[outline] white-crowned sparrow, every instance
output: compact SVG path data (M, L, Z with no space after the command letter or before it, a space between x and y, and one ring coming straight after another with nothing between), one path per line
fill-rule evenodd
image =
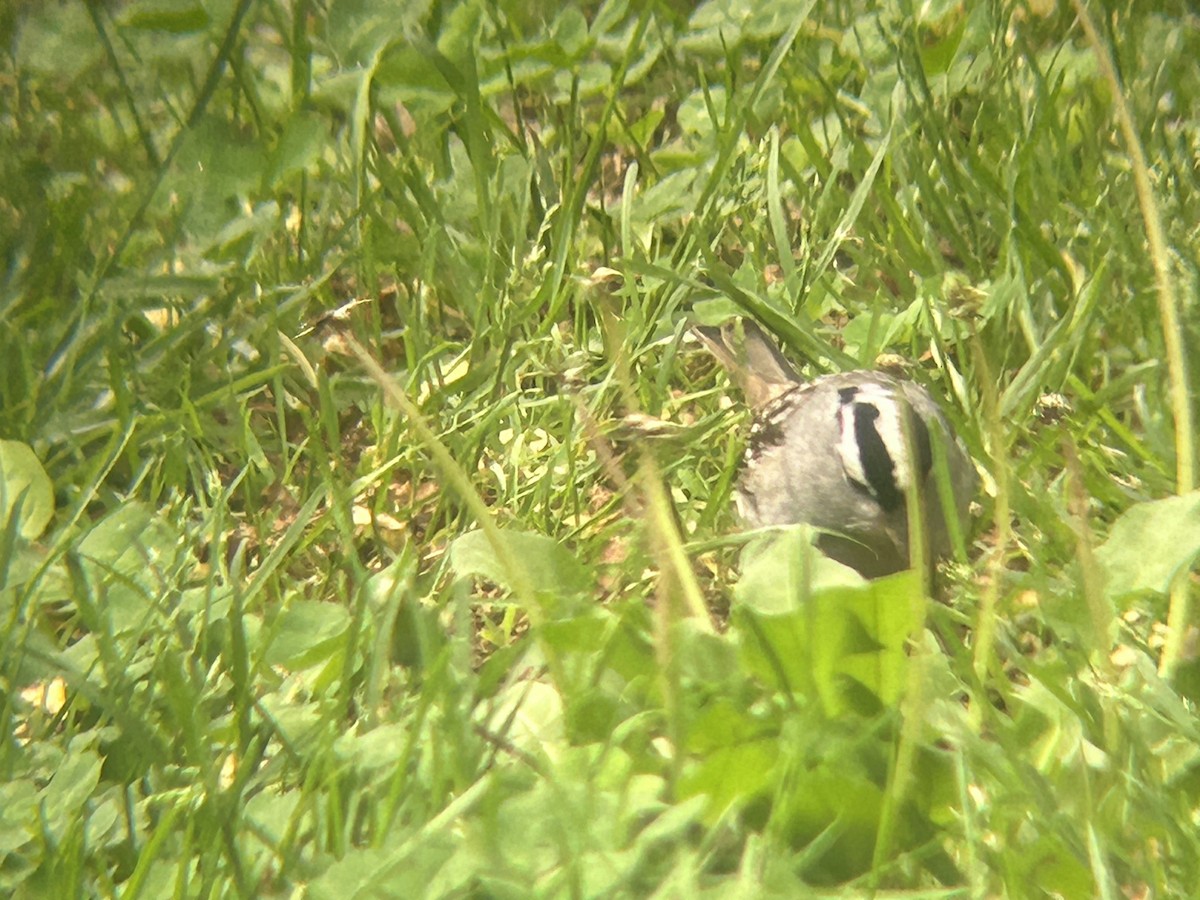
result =
M969 505L977 486L977 474L963 443L952 435L948 422L927 390L914 382L871 371L857 370L803 382L768 336L751 320L736 320L718 328L696 326L695 333L737 381L756 413L735 495L740 518L749 528L807 522L821 531L817 544L825 554L872 579L909 567L907 495L913 484L919 497L931 560L945 555L952 549L933 466L936 439L940 444L949 475L953 508L965 530Z

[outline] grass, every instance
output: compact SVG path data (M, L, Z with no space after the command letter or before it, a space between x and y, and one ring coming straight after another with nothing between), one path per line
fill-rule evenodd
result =
M1195 394L1200 202L1200 29L1188 4L661 3L416 5L213 2L6 6L0 81L0 351L0 894L33 897L789 896L1185 896L1200 882L1200 677L1192 616L1200 527L1190 406ZM935 603L911 574L859 585L812 554L799 531L769 542L738 535L728 501L748 422L725 377L687 336L688 323L753 314L810 374L868 365L890 353L937 394L980 465L984 486L966 558L944 566Z

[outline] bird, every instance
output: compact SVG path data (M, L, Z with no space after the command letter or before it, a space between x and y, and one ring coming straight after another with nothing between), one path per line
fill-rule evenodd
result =
M914 381L871 370L854 370L804 381L765 332L750 318L732 320L718 327L694 325L692 331L738 384L754 414L734 496L739 519L750 529L805 523L817 529L816 546L826 555L871 580L910 568L908 498L919 497L929 566L952 550L934 465L936 445L945 459L953 512L964 525L979 481L972 459L929 391Z

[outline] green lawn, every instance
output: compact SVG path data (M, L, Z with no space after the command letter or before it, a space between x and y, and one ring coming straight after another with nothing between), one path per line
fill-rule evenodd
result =
M1192 895L1200 881L1200 632L1192 626L1200 527L1193 412L1200 352L1200 17L1186 0L884 3L751 0L697 4L192 0L13 3L0 8L0 675L0 896L19 898L803 897L824 896L1144 898ZM808 375L874 365L885 355L938 396L981 468L979 509L963 551L940 569L932 598L910 572L867 584L811 555L803 532L739 536L730 498L750 419L739 396L687 329L737 314L757 317Z

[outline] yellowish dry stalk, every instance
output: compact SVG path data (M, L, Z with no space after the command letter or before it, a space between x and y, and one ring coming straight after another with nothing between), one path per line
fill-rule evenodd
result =
M1114 114L1129 156L1136 190L1146 230L1148 246L1156 280L1158 304L1168 369L1177 461L1176 493L1187 494L1195 488L1195 434L1188 385L1187 365L1178 305L1170 269L1170 257L1160 213L1152 187L1149 170L1128 103L1107 45L1100 35L1083 0L1071 0L1076 13L1095 55L1102 75L1109 85L1114 105ZM1190 617L1190 596L1185 579L1179 578L1173 586L1167 621L1168 632L1159 663L1159 675L1170 678L1179 661Z

